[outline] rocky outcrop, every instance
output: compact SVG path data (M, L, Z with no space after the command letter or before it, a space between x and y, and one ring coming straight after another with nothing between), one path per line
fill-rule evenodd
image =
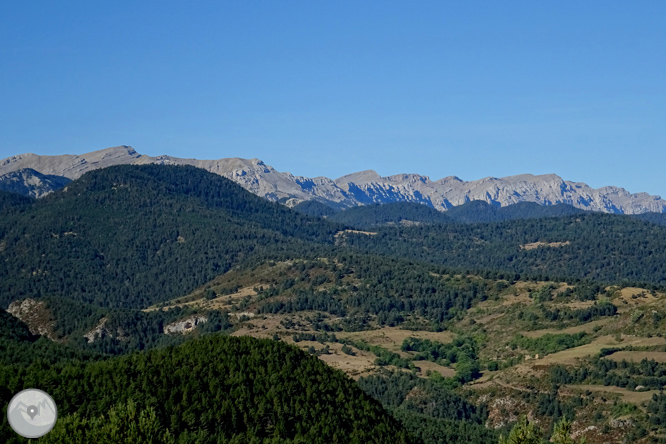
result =
M127 341L132 338L125 332L123 328L115 325L113 321L109 321L108 317L102 317L95 327L82 336L86 338L88 343L91 343L104 338L114 338L121 341Z
M55 334L53 329L55 324L52 315L46 306L45 302L28 298L22 301L13 301L6 311L16 317L26 324L33 335L38 335L45 336L52 340L56 339Z
M164 334L179 334L188 333L194 330L197 325L207 322L208 318L205 316L199 315L195 315L184 319L164 326Z
M106 326L108 319L105 317L100 320L97 326L85 334L84 333L84 338L86 338L89 344L99 339L102 339L106 337L112 337L111 333Z
M403 174L383 177L371 170L351 174L334 180L323 177L309 178L280 172L258 159L231 158L215 160L184 159L168 156L151 157L139 154L131 147L121 146L79 155L45 156L26 154L11 157L0 161L0 177L19 170L29 168L45 175L53 175L74 179L90 170L120 164L147 164L192 165L226 177L236 182L252 193L291 206L303 201L315 199L335 207L342 208L373 203L386 203L402 201L423 203L441 211L474 200L480 200L497 206L506 206L521 202L534 202L542 205L569 204L580 209L610 213L637 214L649 212L666 213L666 200L646 193L633 194L622 188L610 186L595 189L583 183L566 181L554 174L537 176L528 174L500 178L490 177L474 181L465 181L453 176L432 181L429 177L416 174Z
M63 187L72 180L65 177L52 175L45 175L30 168L26 168L0 175L0 190L29 196L38 198L44 196L57 189Z

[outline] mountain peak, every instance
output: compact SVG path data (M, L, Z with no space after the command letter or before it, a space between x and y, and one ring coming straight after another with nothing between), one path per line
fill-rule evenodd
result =
M279 172L259 159L229 158L214 160L184 159L165 155L154 157L139 154L131 146L121 145L79 155L45 156L26 154L14 156L0 161L0 182L8 174L20 170L31 169L43 175L76 179L89 170L124 164L192 165L231 179L249 191L270 200L282 202L290 206L313 199L340 208L376 203L384 203L405 201L423 203L441 211L476 199L501 207L523 202L531 202L542 205L568 204L581 209L604 212L633 214L649 212L666 213L666 200L643 193L632 194L622 188L609 186L595 189L584 183L567 181L555 174L522 174L505 177L488 177L473 181L465 181L453 175L435 181L417 174L397 174L384 178L372 169L346 175L334 180L325 177L311 178ZM55 189L57 185L48 185L38 192L31 192L30 184L35 174L24 173L24 178L11 177L6 183L28 184L21 193L41 196ZM47 182L40 178L41 183Z
M118 146L110 147L89 153L87 154L98 153L114 153L134 155L138 154L134 148L130 146L126 145L120 145Z
M560 182L564 180L559 176L555 174L545 174L541 175L525 174L520 174L518 175L509 176L502 178L506 181L519 182L523 181L526 182L532 182L539 181L543 182L548 181L556 181Z
M460 183L465 182L457 176L448 176L443 178L441 178L434 182L439 183L457 182Z
M354 173L343 176L335 180L336 183L353 183L357 184L370 182L373 181L381 180L382 178L376 171L372 170L365 170L358 172Z

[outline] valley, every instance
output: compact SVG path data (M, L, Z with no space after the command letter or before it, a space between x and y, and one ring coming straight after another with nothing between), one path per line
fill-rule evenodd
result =
M419 315L410 310L374 309L369 301L359 307L355 294L365 286L370 294L381 288L382 281L373 275L360 276L355 271L366 264L361 257L351 261L323 258L277 261L229 271L185 296L150 307L145 312L188 312L175 318L187 319L215 311L227 312L230 335L277 341L296 346L357 381L408 374L452 390L473 401L487 406L488 414L484 424L492 429L514 423L520 414L526 414L543 425L553 424L553 412L545 407L549 402L555 406L555 418L575 412L574 431L592 442L620 442L624 435L651 428L648 405L666 382L666 365L651 386L641 387L642 375L628 376L617 385L590 377L574 384L561 382L551 374L562 366L571 369L587 368L598 359L620 362L666 361L666 341L662 334L662 319L666 319L666 292L619 286L592 288L584 284L540 281L510 281L429 271L419 274L421 266L404 274L416 273L418 281L443 282L461 291L470 286L485 294L469 308L436 325L426 312ZM306 289L341 302L317 309L318 297L289 306L288 301L298 301ZM204 323L176 337L200 337ZM507 410L507 400L514 404Z
M526 415L547 438L561 418L571 419L572 434L591 443L659 442L665 431L666 325L665 226L627 216L573 212L563 207L546 216L524 206L498 215L482 205L473 204L444 219L432 210L389 204L348 213L344 219L308 216L259 198L220 176L191 167L149 165L112 167L87 173L63 189L37 201L1 194L5 218L0 223L0 295L2 322L0 332L0 380L13 390L42 377L63 403L63 437L78 418L87 421L135 407L155 417L155 427L188 443L225 436L226 442L278 435L287 442L330 442L332 427L316 438L306 433L302 422L280 423L265 406L285 397L269 391L264 404L242 406L253 430L234 422L226 435L209 417L202 424L190 417L207 402L185 382L164 377L169 372L180 375L179 355L197 369L207 353L226 353L232 367L237 347L248 347L269 360L247 361L262 387L284 383L265 371L266 366L314 365L324 381L340 381L342 393L353 389L365 407L331 403L330 409L371 409L404 443L431 444L450 442L494 443ZM71 386L66 375L77 374L86 381L98 372L110 375L132 363L145 369L119 381L116 406L107 397L87 414L92 398ZM144 377L161 387L161 378L183 391L165 407L133 382ZM387 442L382 432L363 420L356 432L347 429L344 442ZM317 414L316 394L304 388L306 396L290 415L303 418ZM240 394L255 390L239 375L224 383ZM222 384L221 373L202 372L195 386ZM215 402L222 404L220 420L229 420L228 399L216 391ZM205 425L206 438L197 435L197 424ZM1 439L12 442L4 424ZM329 385L313 385L328 394ZM183 420L168 419L176 410ZM306 427L324 427L315 421Z

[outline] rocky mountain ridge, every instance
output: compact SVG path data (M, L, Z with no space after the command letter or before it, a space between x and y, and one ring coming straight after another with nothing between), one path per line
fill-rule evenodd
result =
M130 146L119 146L79 155L44 156L25 154L10 157L0 161L0 183L19 172L28 169L50 178L50 182L42 180L38 192L29 180L23 183L22 193L38 197L62 186L55 178L76 179L89 170L122 164L192 165L231 179L256 195L291 206L307 200L316 200L337 208L345 208L373 203L386 203L403 201L422 203L441 211L475 200L480 200L498 206L506 206L521 202L533 202L543 205L568 204L580 209L619 214L666 213L666 200L646 193L631 193L622 188L610 186L595 189L584 183L567 181L554 174L538 175L525 174L500 178L490 177L473 181L464 181L454 175L433 181L429 177L416 174L402 174L384 177L371 170L354 173L334 180L326 177L309 178L278 171L258 159L227 158L216 160L183 159L164 155L153 157L140 154Z
M65 177L57 175L46 175L34 170L30 168L25 168L7 173L0 176L0 190L13 193L21 194L37 198L42 197L56 189L62 188L72 180Z

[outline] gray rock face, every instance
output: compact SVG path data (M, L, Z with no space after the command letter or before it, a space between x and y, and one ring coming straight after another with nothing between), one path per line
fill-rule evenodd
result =
M16 193L38 198L44 196L57 189L63 187L72 180L62 176L50 175L45 175L29 168L19 170L10 172L0 176L0 190L8 192Z
M123 328L110 325L109 321L107 317L103 317L94 328L84 334L83 336L87 341L88 343L92 343L98 340L106 338L115 338L122 341L126 341L130 339L130 336L125 332Z
M72 180L91 170L121 164L130 164L143 157L130 147L123 146L109 148L80 155L41 156L30 153L10 157L0 161L0 176L12 171L28 168L35 170L45 175L63 176Z
M163 330L165 334L181 334L188 333L194 330L197 325L207 322L208 318L202 315L195 315L185 319L166 325Z
M0 161L0 177L19 170L29 168L45 175L54 175L74 179L90 170L120 164L149 164L192 165L226 177L236 182L254 194L292 206L302 201L314 199L342 208L373 203L385 203L403 201L424 203L441 211L474 200L481 200L496 205L505 206L520 202L533 202L543 205L565 203L581 209L611 213L636 214L648 212L666 213L666 200L646 193L631 194L625 189L611 186L594 189L583 183L566 181L554 174L537 176L526 174L501 178L490 177L468 182L453 176L433 181L428 177L415 174L405 174L383 177L371 170L351 174L334 180L324 177L309 178L280 172L258 159L233 158L214 160L185 159L168 156L153 157L141 155L129 146L121 146L79 155L45 156L26 154L11 157Z
M87 339L88 344L94 342L98 339L100 339L108 336L113 337L110 331L106 328L106 324L108 320L105 316L100 321L97 326L82 336Z
M25 323L33 335L38 335L45 336L52 340L56 339L53 331L54 325L51 314L46 307L45 302L35 300L31 298L26 298L25 300L12 302L7 309L7 312L11 314Z

